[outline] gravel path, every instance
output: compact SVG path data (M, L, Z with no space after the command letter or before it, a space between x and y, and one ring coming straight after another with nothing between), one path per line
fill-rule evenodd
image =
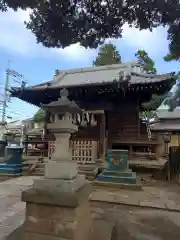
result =
M157 198L158 200L158 204L163 205L166 200L166 205L164 205L167 209L167 201L171 201L171 204L179 205L180 195L178 192L171 189L167 190L154 187L146 187L144 192L128 191L124 190L114 191L112 189L106 190L99 189L91 194L91 198L95 198L91 203L91 213L94 220L115 221L116 225L116 230L114 233L113 240L167 240L171 239L176 240L180 240L180 216L179 212L166 211L168 209L161 210L157 209L143 208L139 205L139 207L130 205L126 207L125 203L129 203L130 200L141 198L142 201L146 201L150 204L157 204ZM25 205L20 199L22 191L31 187L34 179L40 177L29 176L31 177L26 176L1 182L0 183L0 240L20 240L19 233L22 233L20 226L24 223ZM119 204L120 199L123 200L124 205ZM105 203L107 199L111 200L109 203ZM114 202L117 204L111 204L110 202ZM103 200L104 202L100 202L99 200Z
M32 176L28 177L22 177L11 179L6 181L0 182L0 240L6 239L6 235L7 236L16 229L23 224L24 220L25 208L25 203L21 202L21 192L24 190L29 188L33 183L33 179L37 178L35 177Z

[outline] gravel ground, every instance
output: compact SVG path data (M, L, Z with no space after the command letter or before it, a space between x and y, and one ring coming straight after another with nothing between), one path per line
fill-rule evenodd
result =
M115 222L115 226L116 225L112 240L180 240L180 213L171 211L154 209L129 206L122 205L118 204L114 204L91 202L91 209L92 217L96 220L110 221ZM22 231L21 227L23 223L24 219L25 208L25 204L20 201L21 192L31 186L33 181L33 177L20 177L22 178L13 179L0 183L0 240L21 240L21 235ZM155 189L164 198L166 191ZM177 188L173 190L173 196L179 197L174 193L178 193ZM170 190L166 193L169 197L170 195ZM133 194L137 194L134 191ZM178 199L176 198L176 202Z
M147 209L142 209L137 207L119 206L121 205L115 206L108 204L92 204L92 208L93 214L95 219L102 219L108 221L115 221L116 223L115 231L113 235L113 240L171 240L169 239L176 240L180 240L180 214L175 212L171 212L159 210Z

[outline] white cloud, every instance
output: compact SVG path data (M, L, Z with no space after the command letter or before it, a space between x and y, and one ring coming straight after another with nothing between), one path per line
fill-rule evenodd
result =
M168 51L167 50L168 45L167 38L167 32L165 28L161 27L153 29L152 33L148 30L143 30L139 31L139 30L135 28L131 28L126 25L124 27L122 42L127 43L127 45L132 46L138 49L143 48L147 51L154 55L157 54L163 54Z
M68 59L69 57L71 61L74 60L72 61L79 59L86 60L88 58L94 58L96 54L96 50L92 49L86 49L78 44L74 44L70 46L63 49L56 49L55 51L60 54L66 56Z
M1 47L7 50L15 52L22 54L26 54L30 52L30 48L35 48L34 40L35 40L33 35L28 31L25 28L23 21L27 19L28 17L28 13L21 11L17 12L13 12L10 10L11 11L1 13L0 16L0 27L1 31L0 44Z
M62 56L73 61L86 61L95 57L97 51L83 48L77 44L72 45L64 49L52 49L44 48L41 44L37 44L35 36L31 32L25 28L24 21L29 19L29 12L22 11L14 12L10 10L8 12L4 12L0 14L0 26L1 32L0 43L0 47L6 50L29 56L41 55L56 56ZM139 31L134 28L130 28L125 24L123 34L123 38L118 40L113 40L113 43L118 46L120 45L132 47L137 49L142 48L152 55L165 54L167 50L166 30L162 28L156 29L152 32L148 31L149 30Z
M54 55L61 56L65 57L74 61L78 61L84 58L86 59L90 57L94 56L95 50L87 50L77 44L72 45L64 49L51 49L43 47L42 44L37 44L35 36L28 30L26 28L23 22L29 20L29 12L22 11L14 12L12 10L8 10L10 11L1 13L0 18L0 26L1 32L0 43L0 47L6 49L6 50L15 52L19 54L33 56L39 54L48 55Z

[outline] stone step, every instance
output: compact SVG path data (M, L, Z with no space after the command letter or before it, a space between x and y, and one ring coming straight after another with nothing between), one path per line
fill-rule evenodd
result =
M93 170L91 169L97 168L97 165L95 164L78 164L78 168L84 169L88 169Z
M102 173L104 176L118 177L116 178L120 177L127 178L125 177L130 178L128 177L132 178L130 177L136 177L136 173L132 172L132 170L130 170L125 172L115 171L117 172L113 171L111 171L107 170Z
M79 174L85 175L88 180L92 180L95 179L96 175L97 177L98 169L96 165L89 166L91 165L78 165L78 170Z
M88 180L93 180L96 176L98 172L98 169L96 165L94 164L78 164L78 173L84 175L85 175ZM29 173L31 175L43 175L44 173L44 163L38 162L37 162L35 167L30 173L30 167L31 169L30 165L26 165L23 167L23 171L24 175L27 175Z
M40 171L44 173L44 168L42 168L38 167L32 170L34 171L31 172ZM22 171L26 172L30 172L30 168L28 167L22 169L24 170Z
M92 186L96 188L95 189L99 188L103 188L106 189L104 188L120 189L138 190L142 190L142 186L140 182L138 180L136 184L127 184L114 182L102 181L95 180L92 182Z
M98 175L97 180L100 181L109 182L113 182L123 184L136 184L137 180L136 177L136 173L132 173L131 176L122 176L110 175L106 175L102 174Z
M39 162L35 162L30 164L28 163L24 163L24 167L32 166L32 165L36 164L36 166L43 167L44 167L44 163Z

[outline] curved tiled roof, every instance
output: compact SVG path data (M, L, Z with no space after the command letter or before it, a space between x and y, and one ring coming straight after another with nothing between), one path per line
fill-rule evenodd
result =
M160 75L152 74L148 74L142 73L142 70L138 62L129 62L131 63L126 63L110 65L98 67L81 68L69 70L59 71L57 69L53 80L45 83L27 87L26 89L30 89L34 90L37 89L42 89L46 87L51 88L64 88L88 85L96 85L110 83L114 81L122 81L122 76L129 76L129 84L133 85L136 84L147 84L159 82L163 81L168 80L173 77L173 73L166 74Z

